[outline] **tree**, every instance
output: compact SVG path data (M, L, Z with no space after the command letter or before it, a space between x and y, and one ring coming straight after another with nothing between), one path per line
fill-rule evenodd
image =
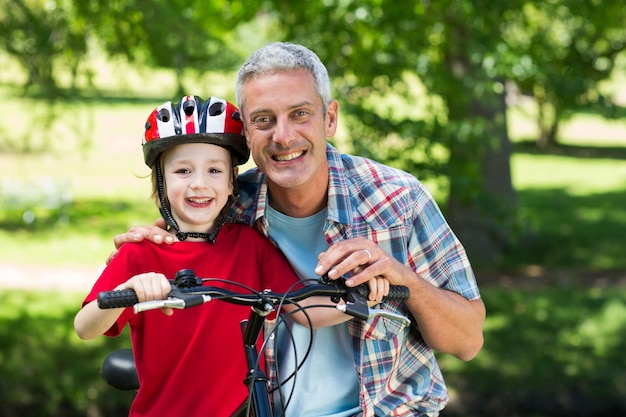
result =
M400 167L419 175L438 171L449 177L450 193L446 208L446 216L476 261L491 261L498 257L509 240L515 216L515 195L510 179L509 159L511 150L506 127L503 72L497 68L502 42L498 27L504 8L500 3L456 0L410 4L382 0L362 2L344 2L330 6L289 3L281 2L281 17L289 38L312 46L328 64L333 76L342 79L339 88L341 104L345 102L352 116L349 121L352 145L361 153L378 159L376 142L383 142L396 156L404 152ZM412 94L411 74L417 75L427 88L429 97L417 97ZM391 92L400 97L399 106L386 107L375 98ZM425 160L423 156L436 155L436 146L446 148L447 158ZM423 110L416 114L406 108L415 104L423 104ZM515 5L507 1L508 8Z
M541 88L556 110L555 120L560 120L566 107L582 101L599 80L605 77L623 40L624 9L617 0L607 2L567 0L526 1L446 0L405 3L386 0L327 2L275 1L271 3L287 33L285 38L308 45L318 52L338 83L336 91L348 117L351 144L359 153L389 162L421 177L434 173L444 174L449 181L449 195L445 207L446 216L475 261L495 261L513 244L518 231L516 194L511 182L510 157L512 150L507 127L506 86L509 81L534 85L537 97ZM576 42L558 44L547 34L568 32ZM426 86L427 96L414 95L415 75ZM391 106L384 97L393 97ZM611 22L601 29L602 22ZM587 15L594 16L591 24Z
M256 10L240 2L192 0L105 0L7 0L9 4L0 11L0 36L4 41L5 49L21 63L29 75L27 85L41 86L52 95L62 94L54 74L56 64L69 65L70 72L75 76L90 47L95 43L110 57L121 56L137 64L174 70L177 76L179 93L186 91L181 81L185 72L232 70L244 59L236 51L233 36L236 26L254 17Z
M503 37L519 59L509 72L509 77L516 82L522 92L535 98L537 104L538 146L556 145L560 123L577 112L595 107L608 114L611 110L611 97L604 97L597 88L600 82L610 77L617 55L626 49L626 9L620 0L597 1L560 0L556 1L526 2L513 19L508 19L502 27Z
M38 88L47 96L54 96L60 93L54 71L54 61L62 57L74 75L81 60L87 52L87 45L83 22L78 19L74 19L71 8L71 2L57 1L46 2L35 0L8 0L7 4L0 12L0 39L4 40L5 51L18 60L28 73L26 88Z
M75 5L78 15L88 23L89 29L110 56L122 56L135 63L174 70L178 80L178 95L187 91L182 82L183 74L190 71L212 71L231 70L241 62L242 57L235 53L232 43L232 35L237 25L250 19L257 11L240 2L231 2L224 0L207 1L203 0L76 0Z

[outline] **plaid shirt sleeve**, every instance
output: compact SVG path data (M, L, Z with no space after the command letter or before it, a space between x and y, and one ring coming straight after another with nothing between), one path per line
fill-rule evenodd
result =
M422 183L408 173L382 165L364 158L340 154L329 145L327 152L330 170L327 240L333 242L361 236L373 241L399 261L410 267L420 277L439 287L454 291L471 300L480 298L474 275L464 249L448 225L434 199ZM364 417L383 415L404 416L437 416L448 400L447 390L432 349L425 343L416 327L401 328L395 321L374 317L366 322L350 321L350 330L355 348L355 364L362 382L361 401ZM385 303L384 308L410 317L409 311L400 303Z

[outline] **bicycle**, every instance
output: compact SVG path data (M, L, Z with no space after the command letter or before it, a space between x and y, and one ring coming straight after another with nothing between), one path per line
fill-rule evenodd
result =
M213 300L218 300L252 307L248 319L241 322L244 350L248 371L244 382L248 388L248 397L234 413L232 417L268 417L273 416L268 385L269 379L259 367L260 357L257 346L267 316L285 303L299 304L298 302L313 296L329 296L337 309L357 319L365 320L372 316L381 316L396 320L405 326L410 325L410 320L405 316L382 309L371 309L367 304L369 289L365 284L353 288L345 286L345 279L332 280L325 276L318 282L287 293L277 293L269 290L258 292L249 289L246 293L234 291L219 287L202 285L207 281L224 281L212 278L198 278L192 270L186 269L177 272L175 278L171 280L172 290L166 300L156 300L139 303L136 294L132 289L102 292L98 294L98 304L100 308L133 307L135 313L162 308L184 309L201 305ZM120 390L137 390L139 386L131 349L120 349L110 353L103 362L101 373L104 379L111 385ZM382 301L406 301L409 295L408 288L401 286L391 286L388 294ZM301 361L305 361L308 354L308 350Z

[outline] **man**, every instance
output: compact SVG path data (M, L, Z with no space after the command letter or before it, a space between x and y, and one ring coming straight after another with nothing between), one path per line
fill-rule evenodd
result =
M236 86L237 103L242 113L247 143L257 167L240 176L241 195L232 213L232 220L256 227L273 240L285 254L301 279L325 274L334 279L348 274L347 285L357 285L375 277L384 277L390 284L407 286L412 294L406 304L388 303L383 307L409 316L414 323L408 329L379 318L363 322L354 319L346 324L316 330L311 356L298 372L294 388L293 381L283 387L283 404L292 394L287 411L287 416L429 416L437 416L447 403L447 391L433 351L451 354L463 360L472 359L482 347L485 311L466 252L447 224L431 195L419 181L409 174L362 158L340 153L326 141L337 132L338 104L331 96L327 70L315 54L303 46L286 43L272 43L254 52L238 71ZM267 350L270 375L288 376L297 364L296 352L302 357L309 333L295 323L289 323L290 331L280 330L276 338L276 351ZM166 234L154 227L135 228L115 238L116 246L145 238L159 242ZM279 367L275 370L274 355Z

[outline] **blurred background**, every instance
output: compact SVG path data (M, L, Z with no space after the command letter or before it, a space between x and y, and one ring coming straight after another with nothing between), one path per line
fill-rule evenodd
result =
M382 0L344 1L93 0L0 0L0 179L0 416L84 416L125 415L133 394L116 392L99 378L99 363L110 350L130 344L127 337L80 342L73 333L73 317L113 248L113 237L134 225L151 224L159 215L150 198L149 172L142 162L141 141L145 120L155 106L186 94L221 96L234 102L234 77L238 67L254 49L275 40L298 42L314 50L328 67L341 113L339 134L331 141L343 152L359 154L408 171L427 184L470 255L487 309L484 350L468 364L445 355L438 356L452 396L444 416L613 416L626 414L626 241L626 11L621 0L566 0L522 1L451 0L402 2Z

